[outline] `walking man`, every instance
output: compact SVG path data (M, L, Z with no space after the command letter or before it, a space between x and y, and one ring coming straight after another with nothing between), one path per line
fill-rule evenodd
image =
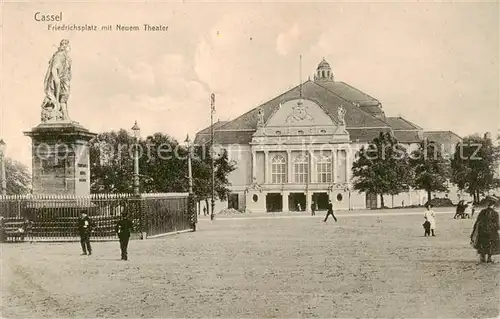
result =
M92 222L90 218L88 216L85 210L81 210L81 215L78 221L78 228L82 250L83 251L82 255L89 255L89 257L92 253L92 249L90 243L90 236L92 229Z
M120 243L121 255L121 259L124 260L128 260L128 256L127 251L129 241L131 233L133 229L133 223L129 220L127 214L122 212L121 219L117 224L116 226L116 230Z
M334 218L335 222L337 222L337 218L335 216L333 212L333 205L330 199L328 202L327 214L324 220L325 224L326 223L328 218L330 215Z
M313 201L312 200L311 209L311 215L314 216L315 216L316 206L315 202Z

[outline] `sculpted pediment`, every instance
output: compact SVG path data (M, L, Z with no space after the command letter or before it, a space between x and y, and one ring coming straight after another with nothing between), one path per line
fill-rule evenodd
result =
M304 99L294 99L279 104L274 113L269 117L267 121L264 121L263 111L259 109L257 129L252 139L252 144L300 144L306 141L315 143L348 142L350 139L343 122L343 115L345 114L340 112L338 118L333 119L325 112L323 108L312 100Z
M307 99L294 99L281 104L277 110L267 121L266 127L279 127L310 126L326 126L337 125L324 111L319 105L312 101Z

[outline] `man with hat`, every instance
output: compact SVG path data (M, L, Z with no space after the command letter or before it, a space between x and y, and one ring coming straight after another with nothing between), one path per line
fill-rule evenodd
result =
M488 203L488 207L484 209L479 213L475 222L471 236L471 244L477 251L480 256L480 262L492 263L492 255L496 255L500 254L500 240L498 232L499 228L499 214L494 209L500 202L498 198L494 196L488 196L486 199ZM487 259L485 258L487 254Z
M115 229L119 239L120 243L121 255L121 259L124 260L128 260L127 250L130 237L131 233L133 230L133 223L128 219L128 215L125 212L121 214L121 219L117 224Z
M92 227L93 225L92 221L87 214L86 210L81 210L80 215L81 213L81 215L78 221L78 228L82 250L83 251L82 255L89 255L89 257L92 253L92 249L90 243L90 236L92 231Z

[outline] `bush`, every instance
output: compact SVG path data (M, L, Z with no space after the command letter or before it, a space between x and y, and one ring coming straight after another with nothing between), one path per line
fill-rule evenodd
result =
M430 204L434 207L450 207L454 206L453 202L448 198L433 198L432 200L431 198ZM425 206L430 202L428 202L423 206Z

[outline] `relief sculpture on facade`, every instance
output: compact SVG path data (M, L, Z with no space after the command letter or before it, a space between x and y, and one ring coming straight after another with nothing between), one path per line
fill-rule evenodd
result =
M262 192L263 189L261 185L257 182L257 178L255 176L253 179L252 185L251 183L246 189L246 192L251 191L257 191Z
M287 117L285 122L291 124L302 121L307 121L314 122L314 118L308 113L306 106L300 101L299 101L296 106L293 107L293 109L292 114Z

